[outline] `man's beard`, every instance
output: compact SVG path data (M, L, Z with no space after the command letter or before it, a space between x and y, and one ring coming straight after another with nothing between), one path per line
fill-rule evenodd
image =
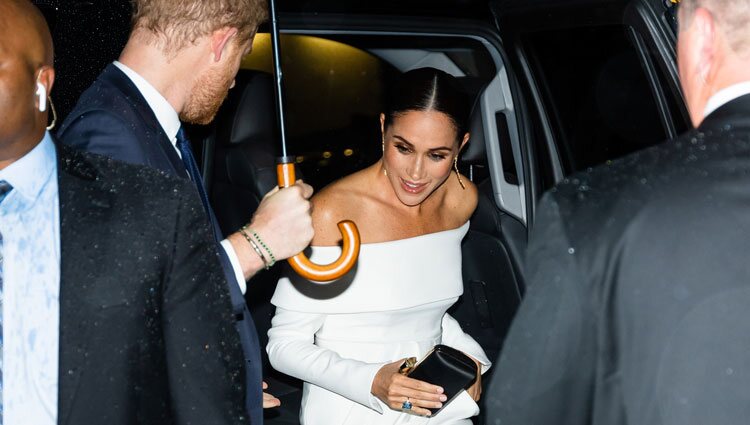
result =
M208 124L213 120L225 98L226 98L232 82L232 78L227 78L219 71L211 73L211 72L205 74L199 78L192 93L179 117L181 121L189 123L203 125Z

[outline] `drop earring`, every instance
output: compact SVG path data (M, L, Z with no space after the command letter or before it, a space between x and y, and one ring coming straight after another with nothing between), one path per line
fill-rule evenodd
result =
M464 189L465 191L465 186L461 178L457 164L458 155L457 157L454 157L454 169L456 173L458 180L463 190Z
M385 143L383 138L382 140L382 144L383 160L382 158L383 164L383 172L386 177L388 176L387 169L386 171L384 159L385 155Z

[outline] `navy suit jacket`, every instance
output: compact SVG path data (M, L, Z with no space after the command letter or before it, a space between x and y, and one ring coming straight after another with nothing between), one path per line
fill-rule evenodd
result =
M117 67L110 64L83 94L58 131L57 136L63 143L130 163L147 165L172 175L188 178L186 168L152 110L133 82ZM234 272L223 248L218 246L235 311L236 324L240 335L246 359L247 407L253 425L261 425L263 418L261 382L262 377L260 347L256 329L237 282ZM217 244L221 238L219 227L214 224Z

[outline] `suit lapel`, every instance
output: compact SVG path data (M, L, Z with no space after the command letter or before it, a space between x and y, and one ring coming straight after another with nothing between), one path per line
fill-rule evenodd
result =
M113 230L107 226L110 221L112 193L96 181L97 171L79 154L67 147L58 145L58 179L59 185L61 261L60 268L60 334L58 400L58 424L63 425L67 423L71 411L74 407L75 395L87 362L87 344L90 327L95 314L82 300L82 296L94 282L95 277L103 272L97 265L96 250L92 250L97 237Z
M176 174L182 177L188 177L184 164L176 152L169 138L164 131L155 114L143 96L132 81L115 65L109 64L100 77L123 93L131 102L144 122L158 137L156 138L159 150L166 160L170 162Z

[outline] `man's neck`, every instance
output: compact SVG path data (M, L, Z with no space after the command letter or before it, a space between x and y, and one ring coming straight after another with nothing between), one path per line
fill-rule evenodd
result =
M38 129L35 129L24 136L11 141L4 141L0 142L0 170L4 169L23 157L36 147L43 139L45 132L43 127Z
M190 78L181 71L192 68L184 63L185 59L179 56L172 59L167 58L158 47L130 39L121 54L118 61L137 73L156 89L170 104L177 113L181 113L185 105L191 82Z

